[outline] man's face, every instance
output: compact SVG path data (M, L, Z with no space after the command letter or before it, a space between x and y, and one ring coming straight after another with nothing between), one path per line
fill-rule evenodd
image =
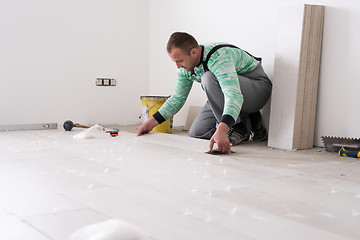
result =
M176 63L177 68L184 68L187 72L192 71L197 64L196 61L197 61L195 55L196 55L196 51L195 48L191 49L190 54L186 54L184 51L179 48L172 48L172 49L168 54L171 59Z

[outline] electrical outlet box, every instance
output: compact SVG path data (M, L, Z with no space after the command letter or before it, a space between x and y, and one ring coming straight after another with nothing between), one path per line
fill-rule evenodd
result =
M96 86L116 86L116 79L106 78L97 78L96 81Z

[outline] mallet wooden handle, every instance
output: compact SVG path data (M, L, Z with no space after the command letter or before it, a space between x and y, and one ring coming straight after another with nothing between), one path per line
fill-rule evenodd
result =
M89 128L92 126L83 125L75 123L73 126L76 127L85 128Z

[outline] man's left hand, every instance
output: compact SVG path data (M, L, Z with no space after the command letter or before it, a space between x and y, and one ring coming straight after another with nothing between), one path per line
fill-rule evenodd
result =
M229 140L227 134L230 128L228 125L222 122L218 125L218 127L217 129L210 140L210 144L209 146L210 150L212 150L214 146L214 142L215 143L217 144L217 148L214 150L224 153L228 153L230 156L231 152L231 148Z

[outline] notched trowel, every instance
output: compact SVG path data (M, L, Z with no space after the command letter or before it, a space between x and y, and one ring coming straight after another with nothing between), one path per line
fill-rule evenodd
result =
M214 149L213 149L211 150L210 150L206 152L205 153L213 155L221 155L228 154L228 152L224 152L218 151ZM231 153L236 153L233 151L231 151Z
M360 151L360 139L358 138L350 138L336 137L322 136L322 140L326 148L326 151L331 152L338 152L341 150L339 149L346 148L347 150L354 151Z

